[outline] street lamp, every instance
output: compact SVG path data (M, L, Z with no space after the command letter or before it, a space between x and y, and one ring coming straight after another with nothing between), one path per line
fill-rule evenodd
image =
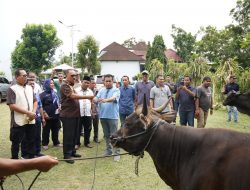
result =
M65 25L62 21L58 20L58 22L67 27L70 28L71 39L72 51L71 49L72 53L71 56L72 66L74 69L74 62L73 47L73 36L75 31L80 32L80 30L74 30L74 27L77 25Z

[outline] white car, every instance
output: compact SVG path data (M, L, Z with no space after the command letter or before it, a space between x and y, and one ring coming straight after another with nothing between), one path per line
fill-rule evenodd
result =
M96 87L98 90L99 91L103 86L104 88L103 79L104 75L95 75L94 78L96 83ZM116 80L114 77L114 81L113 86L116 87Z

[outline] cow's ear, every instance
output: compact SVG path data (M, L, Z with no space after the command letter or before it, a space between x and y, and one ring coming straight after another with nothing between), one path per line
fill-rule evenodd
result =
M146 99L146 94L144 94L143 106L142 110L142 114L145 116L149 115L148 114L148 109Z

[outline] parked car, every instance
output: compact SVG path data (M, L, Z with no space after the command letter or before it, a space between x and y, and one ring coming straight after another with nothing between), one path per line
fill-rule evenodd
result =
M94 79L95 77L96 87L98 91L103 87L104 87L103 80L103 75L95 75Z
M95 75L94 78L96 83L96 87L98 90L99 91L103 86L104 88L103 79L104 75ZM114 77L113 81L114 79L113 83L113 86L116 87L116 80Z
M8 80L4 77L0 77L0 103L7 98L7 89L9 88L10 84Z

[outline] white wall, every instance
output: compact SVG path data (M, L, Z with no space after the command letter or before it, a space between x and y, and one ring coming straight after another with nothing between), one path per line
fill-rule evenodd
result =
M115 76L115 78L120 80L123 75L125 75L129 76L131 82L133 77L139 73L140 73L140 70L139 61L101 61L101 75L107 74L111 74Z

